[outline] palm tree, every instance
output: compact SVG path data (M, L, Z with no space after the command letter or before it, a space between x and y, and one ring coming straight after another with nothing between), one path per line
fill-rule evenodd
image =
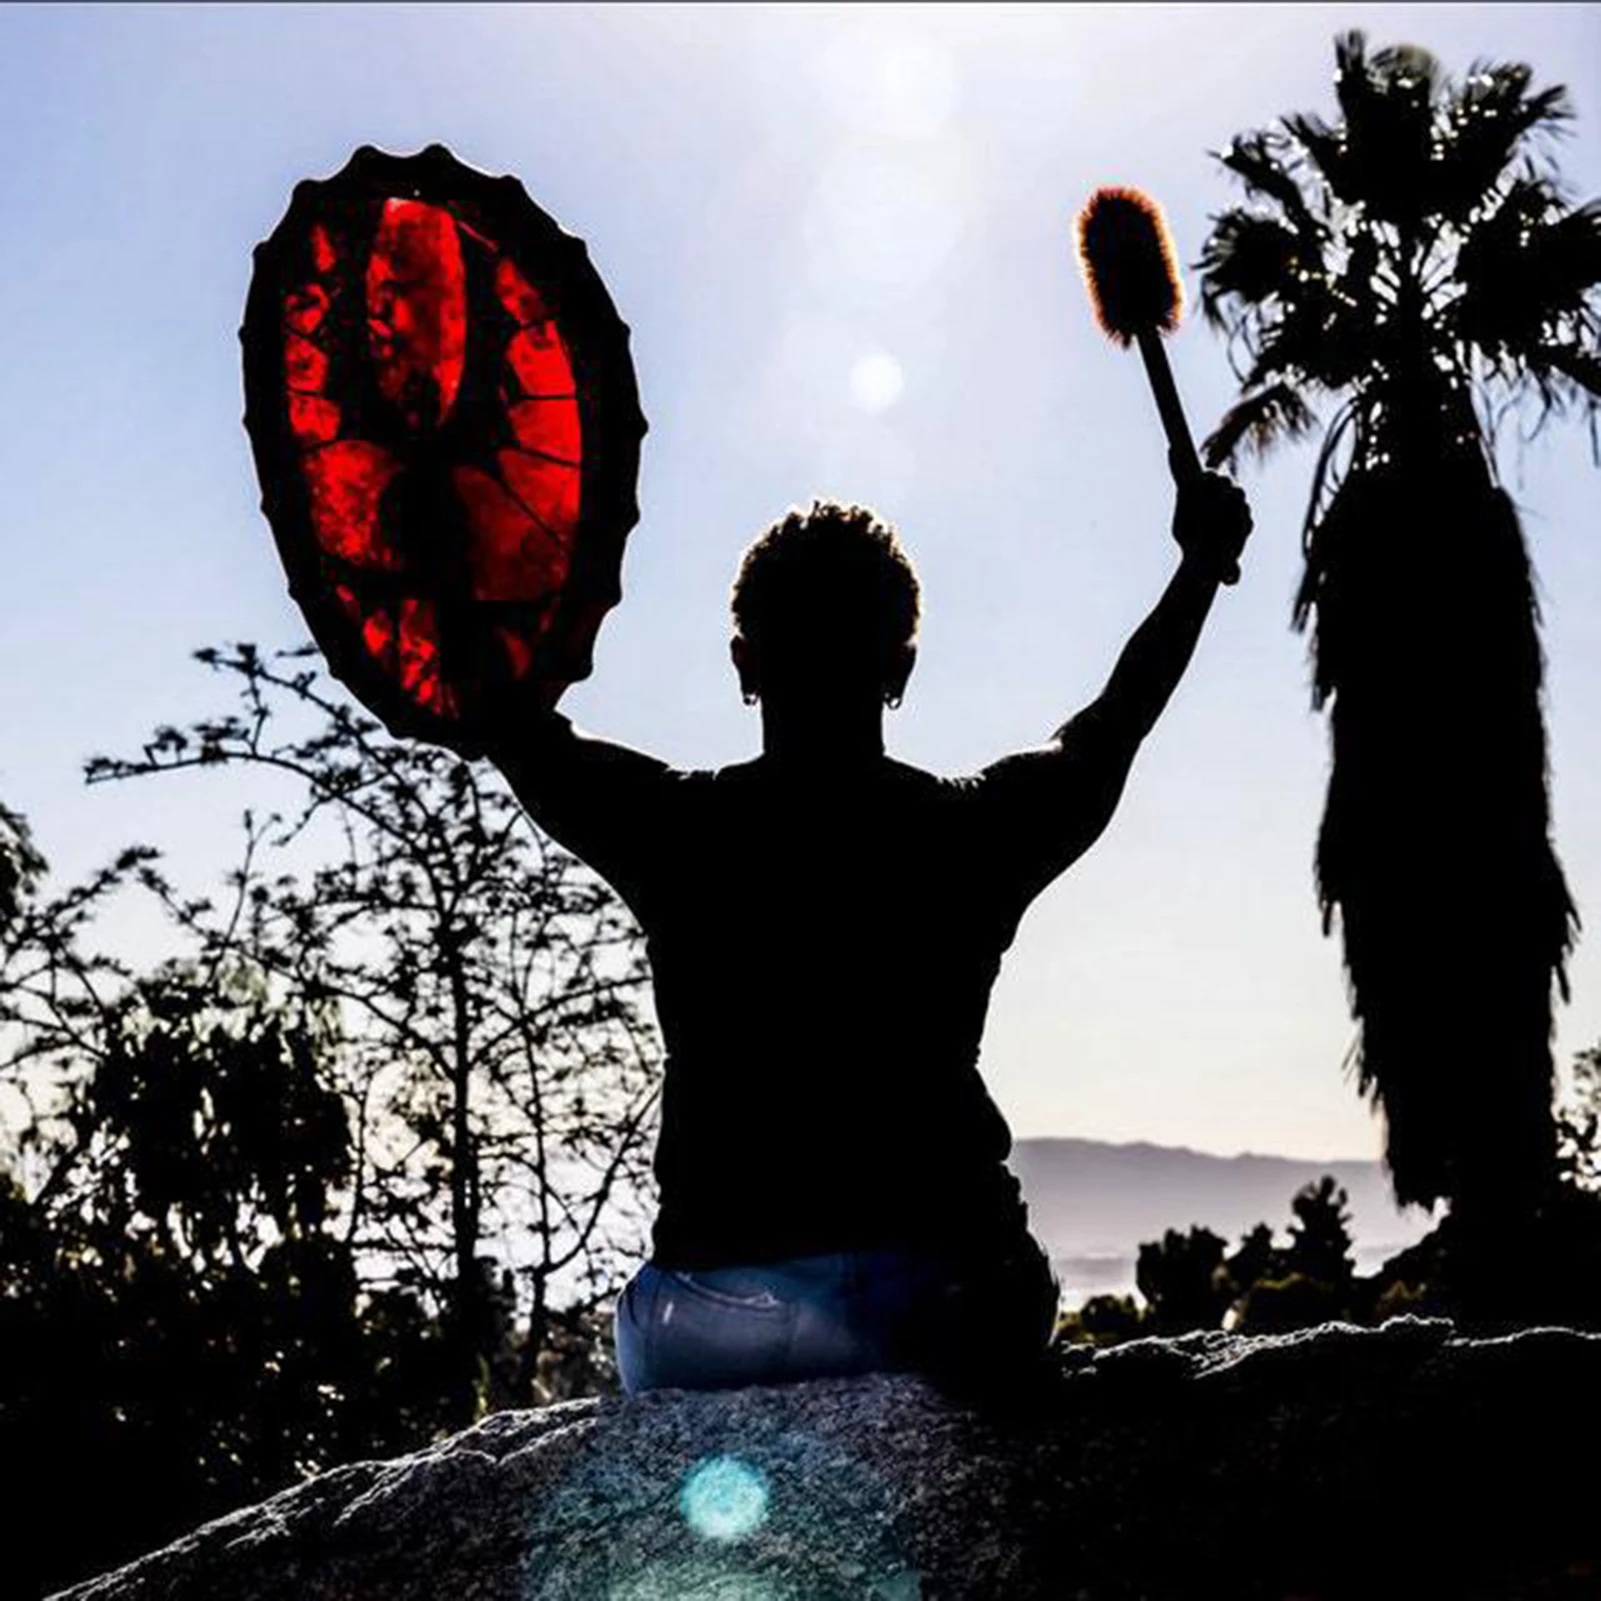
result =
M1528 1215L1543 1203L1554 1172L1551 981L1561 986L1579 920L1550 840L1538 611L1518 513L1495 479L1496 430L1508 418L1531 416L1535 427L1576 405L1588 413L1593 441L1601 386L1601 203L1569 206L1545 140L1573 115L1561 86L1533 92L1527 65L1478 63L1459 85L1415 45L1375 50L1355 31L1336 40L1338 125L1302 114L1240 137L1218 159L1243 181L1251 204L1216 216L1200 262L1203 314L1226 334L1242 394L1203 448L1212 466L1312 433L1326 415L1303 531L1304 574L1293 612L1297 630L1313 620L1313 707L1330 709L1332 769L1315 858L1325 934L1338 907L1356 1036L1349 1061L1361 1092L1384 1116L1387 1169L1401 1205L1451 1198L1453 1217Z

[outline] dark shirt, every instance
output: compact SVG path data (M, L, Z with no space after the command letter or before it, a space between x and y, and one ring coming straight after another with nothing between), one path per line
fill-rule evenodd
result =
M968 1245L1013 1238L1026 1227L1026 1208L1007 1166L1011 1135L977 1068L990 989L1027 903L1095 838L1112 811L1128 764L1081 714L1061 744L1010 756L969 777L944 778L880 755L820 771L759 758L712 771L677 770L634 750L581 736L554 714L501 764L536 823L609 881L632 908L646 935L667 1059L654 1169L661 1194L651 1253L658 1266L692 1268L894 1244Z

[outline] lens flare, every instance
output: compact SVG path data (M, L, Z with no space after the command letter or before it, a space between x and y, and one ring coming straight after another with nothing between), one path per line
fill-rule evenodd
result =
M765 1519L768 1495L766 1480L760 1470L735 1457L724 1455L700 1461L686 1476L680 1496L680 1509L688 1525L702 1536L719 1541L734 1541L751 1533Z
M900 363L886 351L876 350L864 354L853 364L849 377L850 390L857 405L872 413L879 413L889 408L899 399L904 389L904 374Z

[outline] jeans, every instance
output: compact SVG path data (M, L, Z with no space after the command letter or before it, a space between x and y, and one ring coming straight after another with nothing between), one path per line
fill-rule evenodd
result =
M661 1388L720 1389L885 1371L920 1371L958 1393L1007 1388L1041 1371L1055 1323L1061 1286L1042 1248L1029 1236L985 1253L906 1247L858 1249L757 1264L674 1270L647 1261L627 1284L614 1309L614 1328L620 1377L627 1394Z

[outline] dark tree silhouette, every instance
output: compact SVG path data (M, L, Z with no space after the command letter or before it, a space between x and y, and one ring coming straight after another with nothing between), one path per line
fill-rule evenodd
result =
M1228 336L1243 394L1204 448L1211 465L1312 432L1320 401L1330 406L1304 526L1305 572L1294 610L1297 628L1313 620L1314 706L1331 706L1332 772L1317 847L1317 886L1327 932L1337 907L1358 1035L1350 1058L1360 1090L1384 1113L1387 1169L1402 1205L1451 1198L1456 1215L1481 1221L1538 1213L1556 1173L1550 1043L1552 977L1561 985L1578 918L1550 841L1537 605L1517 511L1493 477L1497 422L1528 413L1538 424L1578 403L1594 423L1601 386L1597 287L1601 282L1601 204L1570 206L1540 142L1572 115L1563 89L1533 90L1527 65L1480 64L1455 84L1425 50L1406 45L1368 53L1361 33L1336 41L1339 124L1300 114L1236 139L1220 161L1244 182L1252 204L1219 215L1201 257L1203 311Z
M336 1222L353 1167L350 1122L316 1017L276 1008L240 975L175 960L140 976L91 951L89 922L107 897L150 860L132 851L82 885L47 896L44 864L20 818L4 812L4 854L12 866L0 953L0 1457L29 1466L8 1488L7 1584L27 1598L127 1559L203 1521L339 1462L417 1447L444 1424L445 1350L423 1302L405 1288L363 1290L350 1240ZM61 1539L61 1508L93 1506L69 1540Z
M1275 1276L1280 1270L1282 1254L1273 1242L1273 1230L1265 1223L1258 1223L1242 1239L1236 1251L1225 1259L1224 1265L1236 1297L1244 1296L1258 1280Z
M247 819L245 858L221 907L179 896L150 848L132 847L79 885L55 889L24 818L0 806L0 1456L31 1465L12 1497L8 1577L28 1597L122 1561L198 1523L341 1462L413 1449L489 1405L533 1403L615 1387L607 1314L626 1257L636 1253L657 1077L654 1033L641 1017L639 935L602 884L540 838L508 797L441 752L395 746L316 687L244 647L209 659L240 684L244 714L159 732L140 761L91 763L97 778L235 761L283 771L303 786L292 818ZM185 953L139 972L95 948L95 920L112 897L143 884L172 914ZM91 1527L63 1543L58 1509L81 1497L97 1509Z
M1290 1271L1302 1273L1337 1289L1348 1289L1355 1274L1348 1196L1332 1175L1325 1174L1315 1183L1309 1183L1296 1193L1291 1203L1294 1219L1290 1225L1291 1242L1283 1263Z
M45 864L34 845L29 827L20 815L0 804L0 939L5 939L25 907L45 868Z
M600 880L542 837L499 783L439 748L392 740L300 664L304 650L267 659L248 645L199 657L238 683L240 710L181 730L161 728L138 760L94 759L91 782L233 763L286 773L301 790L295 816L247 821L247 847L231 910L185 900L146 862L136 869L210 963L244 962L283 1002L326 1016L338 1037L357 1155L347 1230L365 1261L384 1262L426 1291L448 1329L454 1354L448 1415L460 1427L488 1406L540 1402L539 1359L555 1329L568 1348L577 1329L595 1329L641 1243L650 1191L650 1138L659 1090L659 1044L644 1011L643 937L618 900ZM506 1272L527 1331L515 1372L500 1357L505 1297L496 1286ZM311 873L269 872L264 859L297 866L322 823L324 854ZM552 1293L564 1280L576 1282L559 1313Z
M1577 1189L1601 1196L1601 1045L1579 1053L1574 1063L1574 1096L1572 1101L1558 1110L1559 1143L1559 1163L1565 1179Z
M1232 1287L1223 1264L1226 1241L1209 1229L1193 1225L1186 1234L1174 1229L1166 1230L1162 1241L1141 1243L1136 1264L1136 1285L1148 1307L1152 1333L1174 1334L1196 1329L1218 1329L1232 1298Z
M1133 1296L1104 1293L1089 1297L1078 1310L1065 1312L1057 1323L1056 1338L1064 1344L1114 1345L1143 1334L1145 1320Z
M130 848L81 883L47 894L47 867L24 817L0 805L0 1133L6 1138L0 1150L22 1195L41 1208L52 1205L68 1183L96 1127L89 1101L89 1076L105 1062L114 1045L133 975L122 962L90 947L85 933L104 904L153 861L154 851Z

